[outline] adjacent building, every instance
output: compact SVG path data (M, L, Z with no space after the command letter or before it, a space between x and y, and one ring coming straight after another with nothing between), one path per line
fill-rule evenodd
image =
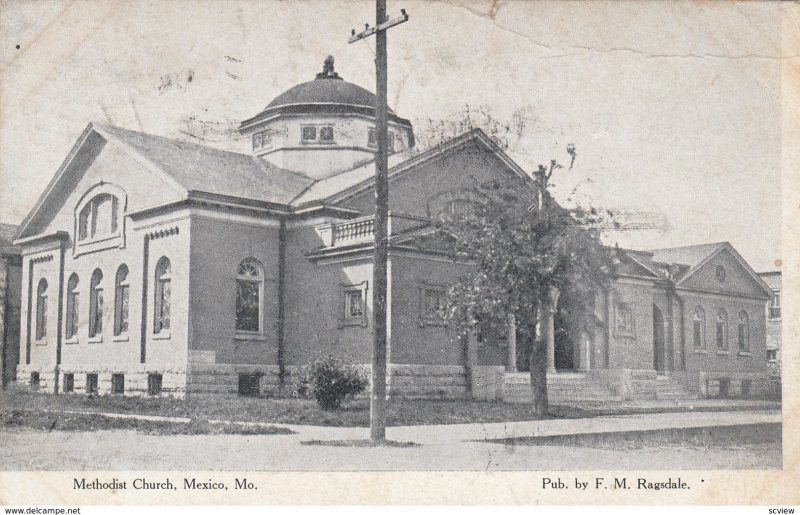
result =
M781 356L782 331L781 327L782 315L781 307L782 301L781 282L782 274L779 270L778 271L764 272L759 274L764 281L772 291L772 298L766 309L766 314L767 320L766 325L767 329L766 344L767 359L772 376L781 376L781 370L782 354Z
M21 260L20 249L12 244L13 238L18 226L0 223L0 374L3 387L16 379L16 368L19 363L19 351L21 292Z

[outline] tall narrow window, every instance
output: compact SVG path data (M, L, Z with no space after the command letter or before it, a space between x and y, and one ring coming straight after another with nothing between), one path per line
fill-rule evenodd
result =
M47 293L48 283L43 277L39 282L37 287L36 310L36 339L39 340L45 337L47 333Z
M239 266L237 276L236 321L236 331L248 333L260 333L262 329L262 313L264 274L262 264L255 259L250 258L243 261Z
M114 323L114 335L118 336L128 332L129 293L128 268L125 264L121 264L117 271L115 281L115 300Z
M66 327L65 333L66 339L74 339L77 335L79 310L79 299L78 286L79 280L77 274L73 273L69 278L67 285L66 314Z
M89 231L89 224L91 216L92 206L91 202L82 209L79 215L79 240L84 240L88 237Z
M154 333L157 334L170 329L171 278L171 266L168 258L162 257L157 264L155 274L155 298L154 321Z
M781 318L781 290L773 290L773 296L772 300L770 304L768 317L772 319Z
M95 338L102 335L103 327L103 290L102 283L103 275L101 269L96 269L91 276L90 293L89 326L89 338Z
M739 314L738 327L738 341L739 351L744 352L750 352L750 340L749 317L745 311L741 311Z
M728 342L727 325L728 319L726 311L723 308L717 311L716 328L716 345L718 350L724 351L728 351Z
M697 349L706 349L705 334L705 313L702 307L698 306L695 310L693 321L693 335L694 347Z

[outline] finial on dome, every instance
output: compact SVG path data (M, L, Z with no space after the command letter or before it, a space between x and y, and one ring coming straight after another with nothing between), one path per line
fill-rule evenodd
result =
M332 55L328 55L324 61L323 66L322 72L316 75L316 79L321 79L328 78L339 79L338 73L334 72L334 59Z

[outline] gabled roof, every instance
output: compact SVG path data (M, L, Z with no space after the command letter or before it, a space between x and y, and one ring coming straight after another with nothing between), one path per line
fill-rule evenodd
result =
M211 148L179 140L156 136L111 126L94 124L95 130L109 139L127 146L146 159L188 191L194 191L280 204L287 204L314 181L304 175L279 168L255 156Z
M471 144L476 145L497 157L514 175L527 180L532 180L530 176L526 173L481 130L477 128L461 134L410 159L406 153L397 154L390 156L388 176L390 181L434 159L456 152ZM372 188L374 184L375 172L375 161L368 161L349 171L316 182L299 196L292 201L291 206L296 206L323 201L336 202Z
M726 245L731 246L726 242L703 244L669 248L655 249L651 251L654 261L665 263L683 264L693 268Z
M772 297L772 290L735 249L729 242L712 243L680 247L657 249L652 250L654 261L665 263L672 263L685 265L689 267L685 274L679 277L676 282L678 286L683 283L704 265L722 251L728 251L739 263L746 272L765 293L767 297Z
M285 205L315 181L306 176L279 168L259 158L241 153L219 150L183 141L151 135L107 125L89 123L34 206L18 229L15 239L30 236L27 232L32 223L49 210L41 208L50 203L50 198L59 199L59 189L73 187L76 173L85 171L85 164L91 162L92 154L98 152L98 141L104 140L117 146L145 165L150 170L164 175L166 181L188 198L195 192L259 202Z

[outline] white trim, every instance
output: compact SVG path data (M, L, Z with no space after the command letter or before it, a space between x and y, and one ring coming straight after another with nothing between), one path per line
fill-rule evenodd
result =
M263 213L259 213L251 217L243 214L227 213L223 213L205 208L193 206L189 206L189 218L195 217L221 221L230 222L259 227L280 228L280 220L273 218L263 218Z

